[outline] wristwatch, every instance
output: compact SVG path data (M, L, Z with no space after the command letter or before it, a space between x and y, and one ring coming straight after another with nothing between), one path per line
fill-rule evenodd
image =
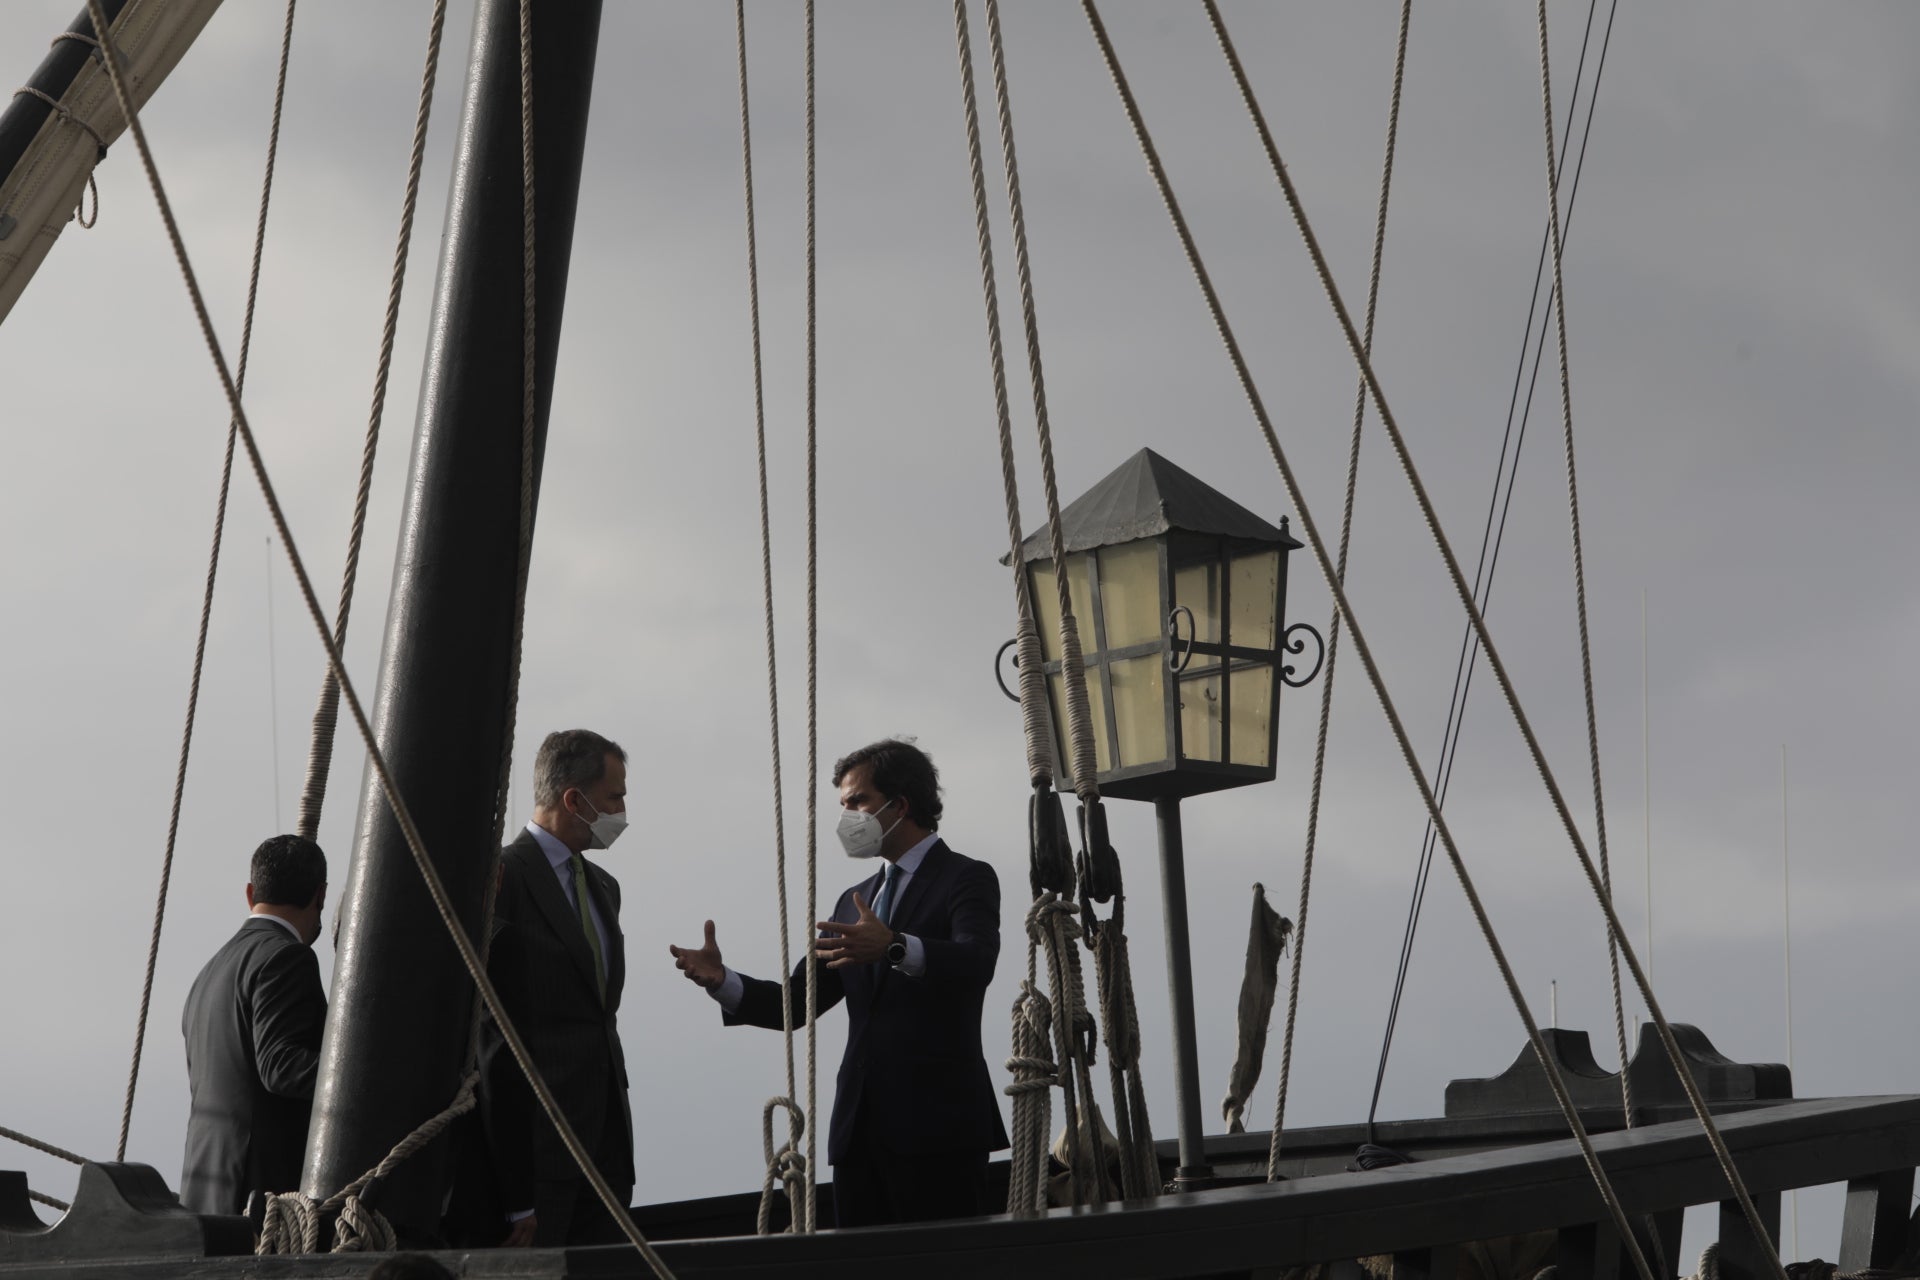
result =
M906 936L895 930L885 952L885 958L889 965L897 967L905 962L907 954Z

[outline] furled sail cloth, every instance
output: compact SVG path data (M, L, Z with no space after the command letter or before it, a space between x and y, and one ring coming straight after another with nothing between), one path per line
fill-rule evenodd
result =
M1237 1051L1222 1109L1231 1134L1245 1132L1243 1110L1259 1078L1277 988L1278 962L1286 950L1293 925L1268 904L1262 884L1253 885L1252 914L1243 980L1238 1007Z
M89 39L58 39L29 84L61 104L57 109L30 91L15 94L0 121L0 164L12 163L0 180L0 323L4 319L72 217L105 145L110 145L126 127L105 68ZM110 35L127 69L136 103L144 105L203 29L221 0L125 0L110 21ZM84 9L71 31L91 33Z

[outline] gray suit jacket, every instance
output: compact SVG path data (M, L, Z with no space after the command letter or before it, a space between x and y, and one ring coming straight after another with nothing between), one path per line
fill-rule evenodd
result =
M620 888L615 878L591 861L587 863L588 884L606 928L607 985L604 1004L597 990L592 955L578 918L537 841L525 830L502 852L503 877L496 910L497 920L515 935L512 960L521 970L514 983L522 1007L509 1010L563 1112L589 1152L598 1153L601 1172L616 1189L634 1182L627 1072L617 1026L617 1014L625 978L624 945L619 926ZM536 1103L532 1108L534 1174L541 1179L565 1180L579 1177L576 1164ZM499 1046L497 1033L490 1023L485 1029L490 1049L505 1071L518 1071Z
M326 1008L315 952L272 919L253 917L211 958L192 985L182 1017L191 1097L180 1198L188 1208L205 1213L241 1213L250 1191L290 1192L299 1188Z

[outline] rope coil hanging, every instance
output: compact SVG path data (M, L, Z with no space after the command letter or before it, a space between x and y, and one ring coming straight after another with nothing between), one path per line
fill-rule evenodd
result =
M299 554L221 348L202 293L117 56L109 49L105 60L117 101L125 114L201 332L273 524L287 555L302 597L356 727L368 752L368 759L442 923L546 1115L585 1178L656 1275L666 1280L672 1273L624 1211L568 1121L503 1006L475 946L455 914L452 902L376 739L363 703L346 672L303 559ZM88 0L88 11L97 31L108 29L99 0ZM522 4L523 38L528 11Z

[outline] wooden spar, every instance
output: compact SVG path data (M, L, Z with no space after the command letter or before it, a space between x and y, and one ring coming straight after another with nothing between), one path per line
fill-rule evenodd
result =
M465 92L374 713L379 743L470 936L478 936L485 887L497 864L493 818L506 732L520 524L523 316L519 0L479 0ZM474 988L437 915L377 780L369 770L342 901L332 993L302 1187L309 1195L327 1197L378 1163L394 1144L453 1100L467 1049ZM598 0L535 7L533 39L537 235L535 493L552 393L601 10ZM437 1228L448 1171L444 1138L399 1166L378 1203L405 1241L430 1239Z

